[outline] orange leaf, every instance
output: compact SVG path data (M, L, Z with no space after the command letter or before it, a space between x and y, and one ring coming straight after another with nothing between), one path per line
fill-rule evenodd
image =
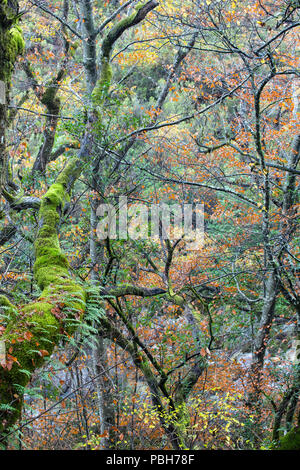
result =
M42 357L47 356L45 355L49 355L49 352L48 351L43 349L44 350L41 350L39 351Z

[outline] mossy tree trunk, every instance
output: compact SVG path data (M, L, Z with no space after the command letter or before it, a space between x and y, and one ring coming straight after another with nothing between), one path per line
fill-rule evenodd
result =
M38 300L18 309L9 303L5 297L0 299L6 319L5 329L1 336L1 350L5 349L5 360L1 362L0 371L0 441L5 442L10 429L21 415L25 388L34 372L52 352L63 334L72 334L85 310L86 296L84 288L73 279L70 273L67 258L61 251L58 236L58 226L65 203L69 200L72 188L82 171L86 162L92 157L93 127L100 117L99 108L104 105L111 78L110 54L114 44L124 31L142 21L150 11L158 5L155 0L138 3L131 15L120 21L111 29L104 39L103 44L100 76L95 87L99 93L93 96L98 112L94 112L94 120L88 121L78 157L71 160L54 183L42 198L39 213L39 225L35 245L35 254L34 277L42 292ZM7 118L8 93L15 59L24 47L21 31L16 25L17 2L0 1L0 61L5 63L6 67L1 71L0 79L5 83L6 99L0 111L0 129L2 141L1 154L1 176L4 186L7 161L5 157L5 126ZM7 5L13 4L13 9Z
M23 69L29 80L32 89L40 103L46 108L46 120L43 133L43 139L32 168L32 172L44 173L47 165L51 161L55 160L64 153L65 149L69 147L78 148L78 143L74 145L74 142L69 142L60 146L53 152L57 127L60 118L61 102L59 95L60 88L67 73L68 63L72 53L70 50L70 42L64 23L61 26L61 39L63 43L64 57L57 73L50 81L45 88L37 79L33 68L28 59L25 59L22 64ZM63 14L63 20L67 23L69 10L67 1L64 1Z

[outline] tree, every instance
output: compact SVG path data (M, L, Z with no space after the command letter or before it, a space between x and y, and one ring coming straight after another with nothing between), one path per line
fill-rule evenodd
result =
M91 404L80 396L88 446L96 439L98 448L136 446L164 445L169 448L258 448L262 445L280 446L283 420L288 433L282 445L295 446L297 404L299 396L299 366L275 366L291 339L280 331L280 325L299 324L297 229L299 144L296 45L299 9L298 3L266 2L202 2L191 0L182 5L163 1L123 2L79 1L71 4L68 0L51 2L25 2L20 13L16 2L2 2L1 61L10 56L9 69L1 78L8 95L1 105L3 222L0 239L3 249L0 345L4 353L0 375L2 442L17 431L27 385L42 365L46 371L58 350L71 350L67 365L75 364L82 350L92 359L83 364L96 393L92 414L99 425L95 436L89 429L91 421L85 408ZM126 240L97 236L99 204L110 204L115 212L125 195L130 214L159 202L174 208L203 203L205 232L202 248L191 251L185 238L174 229L173 237L164 239L164 215L160 221L156 238L142 237L143 225L135 227L135 236ZM249 367L233 359L252 352ZM24 48L23 33L27 46L17 65L12 86L12 68ZM75 391L81 392L85 382L76 379ZM146 431L140 430L142 420L150 423ZM116 372L124 361L126 372ZM62 397L50 409L65 402ZM140 435L134 437L135 422ZM238 425L246 423L242 434ZM270 429L274 412L273 436ZM269 352L275 365L270 367ZM146 391L137 390L142 383Z
M70 278L67 259L61 251L57 234L57 224L72 187L82 170L84 159L89 153L91 142L92 125L99 119L93 110L93 119L89 119L84 135L79 156L71 161L42 198L39 214L39 229L35 243L35 278L42 292L39 300L28 305L16 316L14 307L5 299L3 301L8 310L10 317L1 341L16 343L8 357L12 360L1 370L1 402L7 405L7 410L2 419L2 433L14 423L20 414L23 398L23 390L30 377L32 371L43 363L43 358L51 353L58 339L61 328L71 331L74 327L74 320L79 319L84 312L86 297L84 290L78 283ZM153 1L139 4L131 15L117 23L106 36L102 45L101 70L99 79L93 83L88 82L88 86L93 90L97 84L97 102L100 106L104 99L102 95L108 87L111 76L109 60L113 44L125 30L143 20L147 14L158 4ZM12 58L9 73L10 73L17 53L20 52L20 41L19 36L21 32L17 30L17 47ZM6 37L11 31L4 31L2 37L4 50ZM6 86L10 85L10 74L4 80ZM87 63L87 76L91 80L91 72ZM8 17L4 17L3 21L6 28L5 21ZM37 342L40 349L35 349ZM50 102L43 97L45 103ZM30 332L26 331L30 324ZM62 328L61 322L66 323ZM72 320L68 325L68 318ZM10 19L7 24L12 24Z

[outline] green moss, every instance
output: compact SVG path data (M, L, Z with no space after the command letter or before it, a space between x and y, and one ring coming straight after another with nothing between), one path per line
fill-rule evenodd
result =
M103 57L101 63L101 75L92 93L92 97L95 103L95 104L100 105L102 104L109 89L111 83L112 77L112 69L108 57Z
M39 300L22 308L17 317L12 319L6 330L4 340L11 345L14 340L11 356L15 358L8 368L0 368L0 403L6 405L13 404L14 410L0 411L4 416L4 420L0 421L0 431L13 425L21 412L23 400L23 394L19 392L20 385L25 387L28 382L33 371L42 365L46 357L50 356L63 331L72 334L76 326L74 319L79 320L84 312L86 300L85 289L70 277L68 260L60 248L57 232L57 226L63 206L69 198L67 188L72 177L79 172L79 166L77 161L72 161L61 174L55 183L49 189L42 199L39 215L39 229L35 243L35 257L34 272L35 278L42 292ZM1 299L5 305L9 302L6 298Z
M66 192L65 198L66 196L65 202L69 201L68 191L70 191L72 186L72 184L70 184L70 180L74 181L79 175L80 174L82 169L80 160L76 158L72 159L71 160L65 168L63 172L59 175L56 181L56 184L61 184L64 189Z
M13 313L16 309L14 305L12 304L6 296L2 295L0 295L0 307L5 307L5 313L10 314L8 313Z
M135 7L132 14L122 19L109 31L107 35L104 39L102 45L102 53L103 57L109 58L111 53L112 47L115 42L121 35L124 31L134 25L135 23L134 21L139 11L144 7L147 2L139 2Z
M275 449L280 450L300 450L300 427L298 427L293 429L284 436L280 438L280 442L279 443L275 448Z
M4 81L7 86L7 90L10 86L11 76L17 56L23 53L25 47L25 43L23 37L21 28L14 22L15 20L8 15L6 18L6 28L3 23L3 21L0 27L0 61L1 65L0 72L0 80Z
M110 63L110 58L113 47L117 39L121 36L124 31L134 25L136 17L139 11L144 7L147 2L141 1L136 5L132 14L120 20L108 33L104 39L102 43L101 54L101 68L100 77L92 93L92 97L96 105L101 106L103 103L109 89L111 83L112 77L112 69Z
M56 227L59 220L59 215L64 205L69 199L66 189L70 176L77 171L77 165L76 161L72 161L61 174L57 180L49 189L43 198L39 216L42 224L39 230L36 242L35 243L36 259L34 266L34 274L38 284L43 291L42 297L49 297L65 304L66 308L74 308L75 305L80 311L84 307L85 297L84 289L70 278L69 268L69 264L66 256L61 252ZM66 302L66 293L72 293L74 296L74 300Z
M16 327L13 333L4 338L5 342L10 345L10 355L7 355L7 361L8 367L4 369L0 368L0 396L2 405L8 405L12 408L5 412L1 410L1 415L6 419L5 428L13 424L20 415L23 403L23 394L20 390L20 387L25 387L29 380L31 373L38 367L42 365L46 357L50 356L59 337L60 327L59 322L52 313L53 305L50 301L46 302L36 301L22 309L20 318L25 320L20 322L17 329ZM30 331L30 335L26 336L27 331ZM3 423L0 423L0 432Z
M58 281L59 278L60 282L64 279L62 278L68 278L68 274L65 269L56 266L50 269L46 266L35 271L35 277L40 288L43 290L49 286L49 285Z

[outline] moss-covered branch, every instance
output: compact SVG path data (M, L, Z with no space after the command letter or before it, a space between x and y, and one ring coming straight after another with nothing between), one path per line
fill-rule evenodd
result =
M113 27L112 27L103 40L101 50L101 69L100 76L93 91L93 95L94 101L98 104L102 104L109 88L112 77L112 72L110 62L111 54L115 43L126 30L138 24L143 21L149 12L159 5L156 0L151 0L149 1L141 1L136 5L132 14L122 19Z
M17 212L28 209L39 209L40 207L41 201L38 197L30 196L25 196L22 194L13 194L8 191L4 188L3 189L3 195L8 203L9 203L10 209L17 211Z
M43 87L37 81L36 76L28 60L23 61L23 68L28 78L32 88L35 94L43 106L45 106L47 111L46 116L46 121L43 134L43 140L33 166L33 171L44 172L49 161L53 160L53 152L52 154L61 106L61 101L58 95L61 83L67 72L67 66L70 55L70 42L63 26L62 28L62 35L64 42L64 46L65 56L59 69L56 75L48 84L45 90L43 92ZM54 153L54 159L63 153L62 151L56 157Z
M2 246L14 236L17 231L17 227L12 223L10 223L6 225L0 230L0 246Z
M0 61L1 65L0 72L0 80L5 82L7 86L6 92L8 92L10 87L11 77L17 56L23 52L24 46L24 41L20 27L18 25L18 14L19 10L17 1L12 1L8 2L5 0L0 0L0 41L1 45L0 52Z
M35 251L36 261L34 267L35 278L42 292L38 300L25 306L18 311L11 308L2 318L5 322L5 329L1 337L1 343L5 342L6 350L6 363L0 369L0 430L5 436L5 430L12 426L20 415L23 401L23 392L34 370L42 365L44 358L50 355L64 332L71 333L74 329L75 320L80 318L85 308L85 293L83 287L73 280L70 274L67 258L61 251L58 238L57 227L64 204L69 200L70 183L79 171L77 163L74 159L65 169L43 197L39 214L39 228L35 243Z
M9 103L9 93L11 85L11 79L15 63L18 55L22 53L24 48L24 42L22 34L18 24L18 2L14 1L0 0L0 83L1 87L0 108L0 193L5 186L7 178L7 156L5 135L8 122L7 108Z
M147 288L131 285L123 285L118 287L112 288L101 288L101 294L103 297L108 296L112 296L117 298L123 296L132 295L142 297L150 297L159 295L164 294L167 292L165 289L159 288Z
M38 84L28 61L24 62L23 68L32 85L33 90L40 101L46 108L47 112L46 122L43 141L33 166L33 171L44 172L47 164L51 159L51 154L54 144L55 137L61 105L61 101L58 95L60 84L66 74L66 63L68 58L66 57L61 67L56 76L48 85L45 91L41 95L41 88Z

